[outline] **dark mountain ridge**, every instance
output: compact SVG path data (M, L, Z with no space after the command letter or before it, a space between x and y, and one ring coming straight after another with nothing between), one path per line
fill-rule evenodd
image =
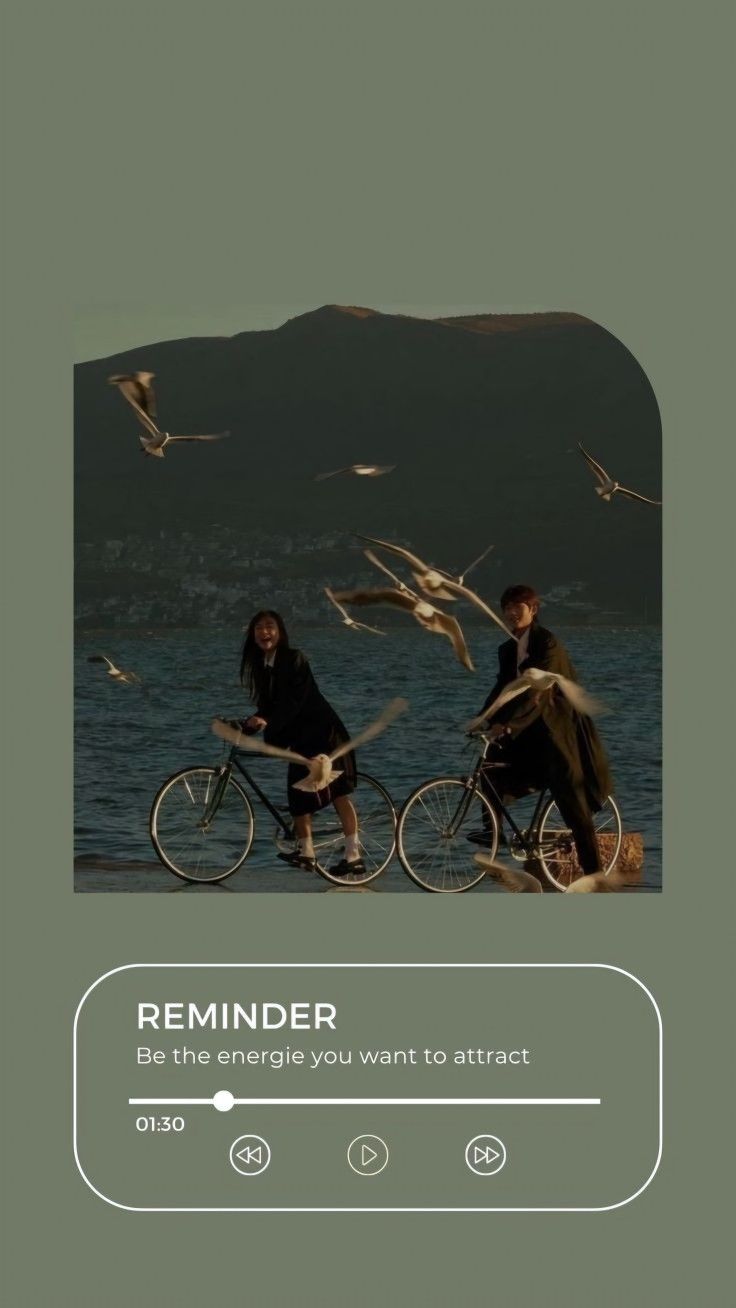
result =
M324 306L271 330L158 342L78 365L75 370L76 539L90 544L136 536L153 541L183 533L206 543L216 523L242 534L244 554L250 534L336 533L348 543L351 531L400 539L441 566L470 558L492 540L496 545L479 588L490 596L508 580L528 579L547 592L571 587L589 611L632 622L659 612L661 510L619 499L601 504L577 447L578 439L624 484L659 498L662 433L656 401L644 372L626 348L606 330L578 315L565 313L479 315L428 321L351 306ZM163 461L145 458L139 453L135 415L106 380L112 372L154 371L161 427L177 433L231 430L231 438L221 443L170 447ZM396 472L381 479L341 478L315 484L315 474L359 461L396 463Z

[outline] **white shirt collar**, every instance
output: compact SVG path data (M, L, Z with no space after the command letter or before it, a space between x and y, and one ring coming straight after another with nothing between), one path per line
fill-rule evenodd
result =
M520 666L528 657L528 646L531 629L530 625L518 640L517 647L517 672Z

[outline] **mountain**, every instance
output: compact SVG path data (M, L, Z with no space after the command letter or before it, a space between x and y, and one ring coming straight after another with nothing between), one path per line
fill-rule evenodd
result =
M574 313L494 314L427 320L332 304L295 318L275 330L153 343L75 367L75 477L77 542L89 561L105 541L150 541L154 564L163 541L186 537L205 553L220 532L232 533L248 555L254 538L323 536L327 530L353 546L352 532L396 538L439 566L459 569L492 540L496 547L476 582L490 599L507 583L524 579L556 597L568 616L635 621L658 617L661 583L661 510L627 500L600 503L577 447L578 439L625 485L659 498L662 430L656 401L645 373L624 345L602 327ZM175 433L232 431L221 443L170 447L163 461L140 456L135 415L106 377L136 369L154 372L161 426ZM314 483L314 475L355 462L396 463L396 471L379 479L340 478ZM89 562L77 571L80 598L102 590ZM168 553L165 586L177 586L177 560ZM351 563L339 577L324 576L343 584L352 580ZM181 564L182 578L191 566L191 551Z

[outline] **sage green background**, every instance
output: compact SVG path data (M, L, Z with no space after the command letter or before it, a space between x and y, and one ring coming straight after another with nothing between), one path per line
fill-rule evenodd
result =
M502 1304L520 1308L590 1305L721 1305L729 1298L731 1083L724 1050L732 1015L725 978L732 937L731 793L719 671L728 668L733 621L724 563L733 482L713 469L733 440L731 302L723 283L732 254L726 181L732 16L730 3L629 2L429 3L153 2L25 4L6 4L4 307L4 764L2 833L7 1021L2 1048L6 1079L5 1300L12 1308L232 1305ZM386 896L251 897L236 913L224 896L73 896L71 873L72 322L76 310L119 301L134 305L385 303L572 309L596 319L626 343L646 370L661 406L665 455L666 845L663 895L531 900ZM656 1180L634 1204L613 1213L584 1215L159 1215L119 1213L96 1200L76 1172L71 1151L71 1022L78 999L94 977L119 963L212 959L604 961L633 970L658 997L665 1021L665 1158Z

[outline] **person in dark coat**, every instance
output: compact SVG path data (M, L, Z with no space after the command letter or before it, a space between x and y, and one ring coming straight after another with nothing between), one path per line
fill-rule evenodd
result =
M256 713L244 721L243 726L249 734L263 730L266 743L290 749L310 759L321 753L328 754L350 737L339 716L320 692L304 653L290 646L283 618L274 611L262 610L255 614L248 626L241 657L240 679L257 705ZM333 870L357 872L365 871L359 852L358 823L355 809L349 797L356 785L355 754L351 751L339 760L340 777L318 793L294 789L294 784L309 774L300 764L289 764L287 782L288 807L293 817L297 841L297 852L278 856L294 865L313 869L315 865L311 820L311 814L332 802L337 812L345 835L345 857Z
M573 836L580 864L585 874L603 870L591 815L603 806L611 790L611 778L603 746L591 718L577 712L557 687L539 692L527 691L502 706L490 727L489 735L500 743L509 769L493 772L494 782L501 777L504 795L515 798L533 789L548 788ZM576 682L576 673L563 644L538 622L539 598L532 587L517 584L506 589L500 601L503 614L515 637L499 647L499 674L483 708L487 709L509 683L528 667L558 673ZM485 792L496 809L493 796Z

